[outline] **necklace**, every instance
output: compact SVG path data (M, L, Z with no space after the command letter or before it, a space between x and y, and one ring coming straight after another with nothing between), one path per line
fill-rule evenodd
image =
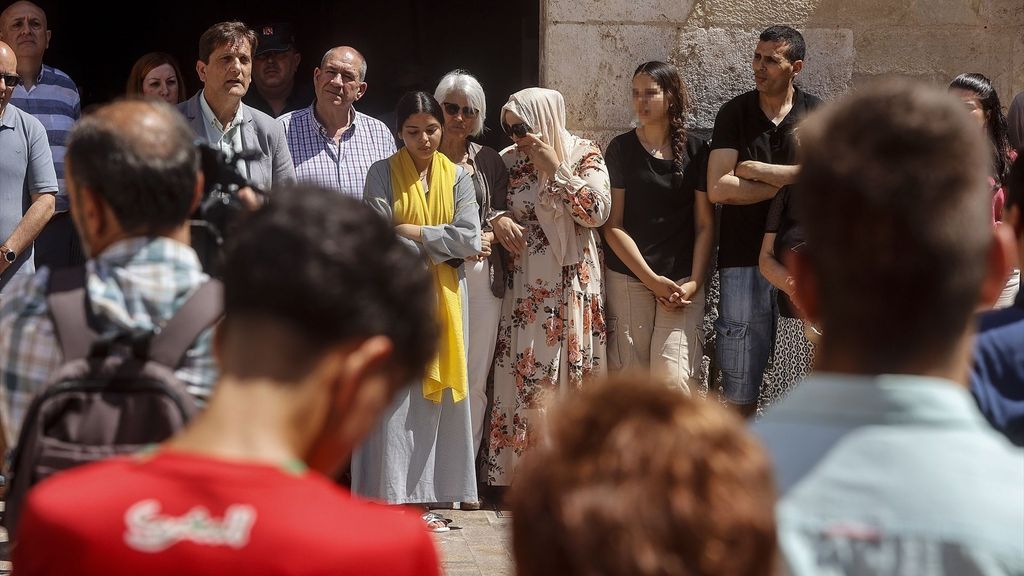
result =
M645 137L643 128L638 128L637 133L638 139L645 151L656 158L660 158L659 153L669 145L670 141L670 137L666 136L659 145L652 145L650 141Z

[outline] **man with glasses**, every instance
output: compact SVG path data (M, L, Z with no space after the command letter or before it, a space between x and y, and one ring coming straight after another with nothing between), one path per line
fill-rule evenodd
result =
M297 181L310 182L356 198L362 198L367 171L374 162L390 157L396 150L394 137L382 122L359 112L352 105L366 93L366 61L358 51L348 46L339 46L327 51L313 75L313 85L316 97L312 106L283 115L279 120L284 126L290 151L295 163Z
M302 56L295 48L295 42L290 23L275 23L255 27L258 41L253 63L252 78L252 88L243 99L246 104L275 118L283 114L309 106L313 99L312 87L305 83L295 87L295 75Z
M0 293L13 277L31 276L35 270L33 259L33 242L53 215L58 184L45 128L39 120L10 103L13 91L21 82L17 69L17 58L13 49L0 40L0 243Z
M35 264L57 268L81 264L85 259L69 213L70 207L64 184L64 164L65 142L70 129L80 116L80 97L74 81L63 71L42 63L52 35L45 11L32 2L21 0L11 4L0 13L0 39L12 47L18 61L18 74L21 80L9 100L22 111L36 117L44 125L58 183L59 191L55 198L56 215L40 234L35 246L36 251Z
M721 371L725 399L745 417L751 417L756 410L763 374L769 359L775 331L775 290L759 270L759 255L771 201L779 189L793 182L799 169L796 165L794 129L800 118L820 103L819 99L795 87L794 80L802 69L805 50L804 39L798 31L787 26L772 26L761 33L752 60L755 89L737 96L722 106L715 121L708 167L708 194L711 201L722 205L718 263L721 284L719 317L716 321L716 362Z

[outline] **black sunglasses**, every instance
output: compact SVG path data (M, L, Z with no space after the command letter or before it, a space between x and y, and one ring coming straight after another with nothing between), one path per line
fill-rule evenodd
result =
M446 113L451 116L459 114L460 110L460 106L456 104L448 102L442 103ZM469 106L465 106L461 108L462 116L469 118L476 117L479 113L478 109Z
M531 132L531 128L527 123L523 122L510 125L502 122L502 126L503 130L509 137L522 138Z
M20 76L13 74L0 74L0 79L2 79L5 83L8 88L12 88L17 86L20 84L21 80Z

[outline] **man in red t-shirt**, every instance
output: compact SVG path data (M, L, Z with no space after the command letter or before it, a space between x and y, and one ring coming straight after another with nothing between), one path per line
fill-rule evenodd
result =
M434 546L418 514L354 499L328 479L368 431L398 389L421 374L434 349L433 309L436 305L426 271L398 241L388 224L359 202L312 186L276 191L275 201L250 217L238 229L224 265L225 319L217 332L215 349L223 371L207 409L178 436L146 453L106 461L57 474L30 493L12 553L18 575L54 574L155 575L293 574L428 575L440 574ZM165 153L148 132L169 129L165 118L117 102L83 120L74 130L104 131L123 154ZM71 198L90 192L74 185L75 166L68 166Z

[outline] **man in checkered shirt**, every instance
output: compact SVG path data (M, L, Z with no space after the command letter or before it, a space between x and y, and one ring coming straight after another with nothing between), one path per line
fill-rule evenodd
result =
M396 150L394 137L382 122L355 110L353 104L364 95L367 87L365 80L367 66L364 58L355 48L340 46L328 51L314 72L315 101L311 106L285 114L278 119L284 126L298 181L314 183L356 198L362 198L366 174L371 164L394 154Z
M75 223L89 259L86 263L86 293L90 323L99 335L124 331L151 330L169 320L199 286L208 280L190 243L188 217L200 199L199 161L192 131L173 107L158 101L124 101L105 106L80 121L70 132L65 159L65 177ZM50 382L64 361L47 302L48 267L15 281L6 287L0 313L0 407L7 446L13 446L27 409L35 395ZM207 330L197 340L175 372L196 398L207 397L217 376L211 348L212 330Z

